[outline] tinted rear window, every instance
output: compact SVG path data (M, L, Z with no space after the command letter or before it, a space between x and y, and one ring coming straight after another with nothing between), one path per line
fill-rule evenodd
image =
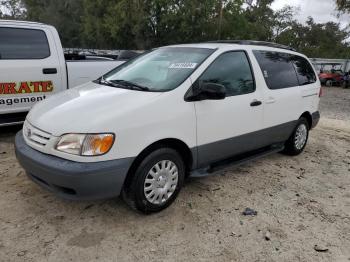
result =
M311 84L316 82L316 78L317 79L312 66L310 64L305 58L298 56L292 56L292 60L296 70L298 79L299 81L299 85L306 85Z
M42 59L50 56L50 51L49 46L45 32L40 30L13 28L0 27L0 59Z
M292 87L299 86L299 84L296 73L295 69L291 60L292 56L290 54L277 52L263 51L254 51L254 54L260 66L264 76L267 85L269 89L280 89Z

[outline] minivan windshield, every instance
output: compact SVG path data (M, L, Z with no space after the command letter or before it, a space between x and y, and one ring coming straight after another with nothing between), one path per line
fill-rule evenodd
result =
M146 54L140 56L118 67L100 78L99 83L115 87L142 91L163 92L172 90L176 88L181 84L195 71L197 67L211 55L216 50L212 49L201 48L181 47L166 47L154 50Z

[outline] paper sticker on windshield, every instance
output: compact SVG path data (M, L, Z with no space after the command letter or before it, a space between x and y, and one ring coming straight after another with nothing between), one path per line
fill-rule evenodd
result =
M192 69L196 68L197 64L198 63L193 63L187 62L185 63L174 63L169 66L170 69Z

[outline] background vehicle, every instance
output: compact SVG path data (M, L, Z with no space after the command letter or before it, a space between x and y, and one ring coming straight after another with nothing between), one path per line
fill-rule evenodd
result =
M66 61L58 33L54 27L40 23L0 20L0 126L21 123L29 110L35 103L64 90L75 87L95 79L114 68L123 63L126 60L114 60L110 58L98 56L94 58L91 54L74 54L76 53L65 54L68 60Z
M319 77L320 80L322 85L331 86L339 86L342 84L343 80L343 76L344 74L342 68L342 64L336 63L325 63L321 65L321 67Z

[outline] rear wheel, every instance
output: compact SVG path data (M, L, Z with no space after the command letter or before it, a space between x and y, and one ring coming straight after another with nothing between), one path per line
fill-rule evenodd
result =
M183 184L185 173L185 166L181 157L178 152L170 148L161 148L155 150L142 160L138 167L129 184L124 187L122 195L126 203L127 203L133 208L145 213L159 212L169 206L176 198Z
M305 148L308 140L309 134L309 130L310 128L308 122L304 117L300 118L295 129L290 137L285 144L285 148L283 152L283 153L294 156L301 154Z
M333 81L331 79L327 79L329 80L326 80L325 85L328 87L332 87L333 85Z

